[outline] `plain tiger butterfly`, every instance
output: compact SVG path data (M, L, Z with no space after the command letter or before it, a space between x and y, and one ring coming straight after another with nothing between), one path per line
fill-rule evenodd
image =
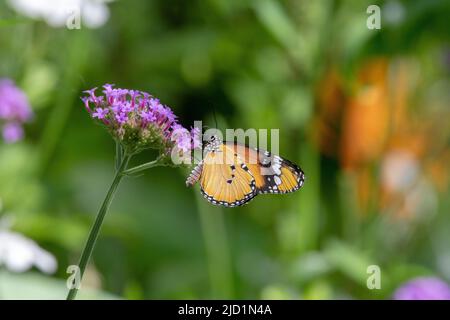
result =
M277 155L273 155L269 152L251 148L234 142L223 142L213 135L205 147L205 155L203 159L192 171L186 181L187 187L192 186L199 180L203 196L214 205L222 205L228 207L242 206L259 194L282 194L296 191L303 186L305 179L303 171L295 164Z

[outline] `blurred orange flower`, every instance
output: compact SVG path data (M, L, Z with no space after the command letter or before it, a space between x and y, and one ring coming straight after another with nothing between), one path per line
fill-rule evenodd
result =
M337 158L346 174L352 174L357 185L359 205L361 212L367 211L369 203L376 203L382 211L394 211L400 216L412 216L417 199L412 199L410 195L420 196L420 192L413 192L418 185L425 186L421 182L424 176L428 177L443 191L448 183L447 174L442 174L448 166L449 153L444 153L443 157L430 157L431 149L436 148L432 137L432 122L416 117L411 113L412 77L413 69L410 61L403 59L390 61L382 57L365 62L357 72L355 80L345 83L336 68L332 67L325 75L318 87L317 97L318 115L315 121L316 133L316 140L323 154Z

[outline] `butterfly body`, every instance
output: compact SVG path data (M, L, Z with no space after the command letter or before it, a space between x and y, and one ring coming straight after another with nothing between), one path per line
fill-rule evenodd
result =
M259 194L281 194L293 192L302 187L305 178L302 170L293 163L267 151L260 151L240 144L221 141L213 136L205 148L205 155L203 161L194 168L186 181L186 186L191 186L198 182L200 183L203 196L214 205L222 205L228 207L236 207L247 203Z

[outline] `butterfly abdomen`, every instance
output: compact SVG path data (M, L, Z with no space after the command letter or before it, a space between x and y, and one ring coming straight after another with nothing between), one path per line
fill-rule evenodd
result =
M201 162L194 168L189 176L186 181L186 186L189 187L195 184L200 178L203 168L203 163Z

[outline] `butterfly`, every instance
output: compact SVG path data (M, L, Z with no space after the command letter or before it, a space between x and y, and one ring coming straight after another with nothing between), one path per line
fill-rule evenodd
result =
M281 194L293 192L301 188L305 180L304 172L295 164L277 155L273 155L268 151L253 149L241 144L232 142L224 142L212 135L205 147L203 160L193 169L186 181L187 186L193 186L196 182L200 183L202 195L212 204L233 207L244 205L260 194Z

